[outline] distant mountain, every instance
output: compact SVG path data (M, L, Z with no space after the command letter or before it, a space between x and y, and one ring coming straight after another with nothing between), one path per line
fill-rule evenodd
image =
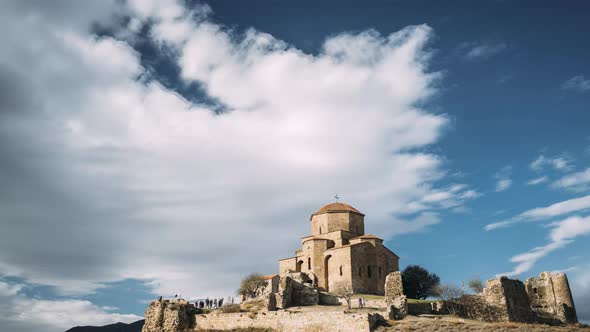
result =
M141 332L142 328L144 324L144 320L140 320L129 324L121 323L117 323L103 326L99 327L93 326L80 326L72 328L65 332Z

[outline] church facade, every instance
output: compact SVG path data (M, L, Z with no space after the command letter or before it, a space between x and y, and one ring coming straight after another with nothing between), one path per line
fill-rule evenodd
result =
M350 285L355 293L376 294L384 294L384 288L385 278L390 272L399 271L399 257L383 245L383 240L372 234L365 234L364 214L347 204L341 203L332 203L321 208L310 217L311 235L302 238L302 248L296 251L294 257L286 258L279 261L279 274L284 275L291 272L304 272L313 279L321 290L328 291L338 284L343 283Z

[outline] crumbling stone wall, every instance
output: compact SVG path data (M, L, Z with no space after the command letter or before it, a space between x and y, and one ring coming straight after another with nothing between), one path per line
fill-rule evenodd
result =
M385 293L385 299L387 310L387 314L390 319L403 319L408 313L408 305L406 296L403 293L403 286L402 281L401 272L397 271L388 274L385 279L385 283L384 287Z
M185 332L194 330L195 324L195 315L200 311L185 300L179 299L174 300L159 300L151 302L145 312L145 322L141 332Z
M402 276L400 271L395 271L397 272L392 272L387 275L385 281L385 295L386 299L388 298L392 299L398 296L404 295L403 292Z
M494 322L504 320L505 312L498 307L494 306L488 304L483 294L466 294L457 300L458 310L458 315L465 318L490 322Z
M379 315L375 315L364 313L345 313L341 311L301 312L297 311L277 311L256 314L242 313L197 315L196 320L196 330L213 330L217 331L256 328L269 328L279 331L294 331L299 332L308 331L312 332L323 331L358 332L370 332L372 327L380 321Z
M538 277L528 278L525 282L525 286L532 309L539 317L542 322L546 322L549 320L557 320L562 323L577 323L577 316L572 296L567 277L564 273L560 273L542 272Z
M291 285L292 279L288 276L282 276L279 281L278 292L274 294L275 296L275 304L277 308L281 308L283 309L288 308L291 304L291 289L292 291Z
M434 301L432 302L418 302L408 303L407 306L408 314L412 315L431 314L435 315L448 314L448 311L443 301Z
M530 306L530 303L524 285L520 280L512 279L502 276L503 277L488 280L484 289L483 295L486 303L498 310L498 319L501 321L526 322L535 322L535 316Z

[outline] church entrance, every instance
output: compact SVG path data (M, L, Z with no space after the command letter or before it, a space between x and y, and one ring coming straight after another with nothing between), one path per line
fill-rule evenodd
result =
M324 262L324 285L323 285L326 292L330 291L329 290L329 273L330 269L329 262L332 256L330 255L329 255L325 257Z

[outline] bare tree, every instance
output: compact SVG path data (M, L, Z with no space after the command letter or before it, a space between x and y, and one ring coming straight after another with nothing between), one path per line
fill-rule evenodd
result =
M351 310L351 301L354 294L354 292L351 285L347 283L343 282L339 282L334 285L332 292L331 290L331 293L335 296L336 296L340 298L344 298L347 304L349 310L350 308Z
M435 287L433 291L436 297L443 301L447 309L451 315L456 315L458 310L460 306L460 299L464 292L459 288L455 286L448 284L443 284Z
M473 291L477 293L479 293L483 292L484 286L482 281L478 278L474 278L468 281L468 287Z
M262 275L258 274L251 274L242 280L240 284L240 288L238 290L238 294L243 296L246 298L253 298L257 296L260 290L267 286L267 282L262 278Z

